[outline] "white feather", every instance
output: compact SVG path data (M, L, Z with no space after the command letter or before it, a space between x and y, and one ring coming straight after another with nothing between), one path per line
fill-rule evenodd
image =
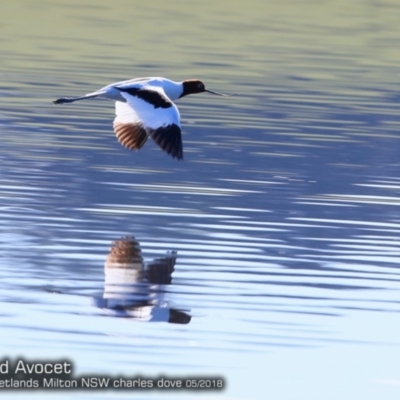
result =
M115 83L105 87L99 90L100 91L110 92L110 89L115 88L127 89L132 88L146 88L150 87L154 89L159 88L163 90L163 94L167 96L172 101L179 99L182 93L182 83L173 81L165 78L157 77L151 77L149 78L139 78Z
M135 96L133 96L125 92L121 92L122 97L126 99L126 103L116 101L116 121L123 123L135 123L133 124L141 123L145 128L156 129L174 124L180 127L180 117L178 109L173 102L169 100L162 89L157 87L148 87L144 86L142 90L154 91L158 92L166 101L170 102L171 106L167 108L160 108L155 109L153 105Z

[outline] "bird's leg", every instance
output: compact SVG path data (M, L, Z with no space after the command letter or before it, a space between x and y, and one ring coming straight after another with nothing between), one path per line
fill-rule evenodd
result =
M53 101L54 104L59 104L70 103L81 100L98 97L101 94L91 94L80 97L70 98L60 98Z

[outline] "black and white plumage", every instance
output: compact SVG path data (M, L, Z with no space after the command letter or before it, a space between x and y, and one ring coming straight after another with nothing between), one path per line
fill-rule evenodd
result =
M190 94L206 92L222 96L226 95L206 89L204 84L199 80L194 79L176 82L159 77L139 78L115 83L81 97L71 98L60 98L52 102L56 104L71 103L76 101L99 97L116 100L116 115L113 126L117 138L122 145L132 150L140 150L150 136L157 143L162 150L179 160L183 158L183 151L179 111L173 101Z

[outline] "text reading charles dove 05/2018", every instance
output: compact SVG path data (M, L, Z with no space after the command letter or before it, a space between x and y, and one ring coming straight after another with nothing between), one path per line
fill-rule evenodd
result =
M0 360L0 391L5 390L65 390L74 389L83 390L87 389L136 390L196 390L215 391L222 390L226 387L225 378L214 376L167 377L169 376L148 377L144 377L138 374L121 376L91 375L74 376L73 372L74 368L72 361L65 359L56 361L52 360L28 361L21 358L14 360L6 359Z

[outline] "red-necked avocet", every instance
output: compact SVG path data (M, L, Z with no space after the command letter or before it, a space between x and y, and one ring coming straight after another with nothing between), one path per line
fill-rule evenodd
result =
M76 101L100 97L116 101L116 115L113 126L118 140L122 145L132 150L139 150L145 143L149 136L159 145L162 150L179 160L183 158L183 153L179 112L173 101L190 94L206 92L221 96L230 96L206 89L204 83L199 80L192 79L181 82L176 82L160 77L153 77L149 78L140 78L114 83L81 97L69 98L60 98L52 102L56 104L71 103Z

